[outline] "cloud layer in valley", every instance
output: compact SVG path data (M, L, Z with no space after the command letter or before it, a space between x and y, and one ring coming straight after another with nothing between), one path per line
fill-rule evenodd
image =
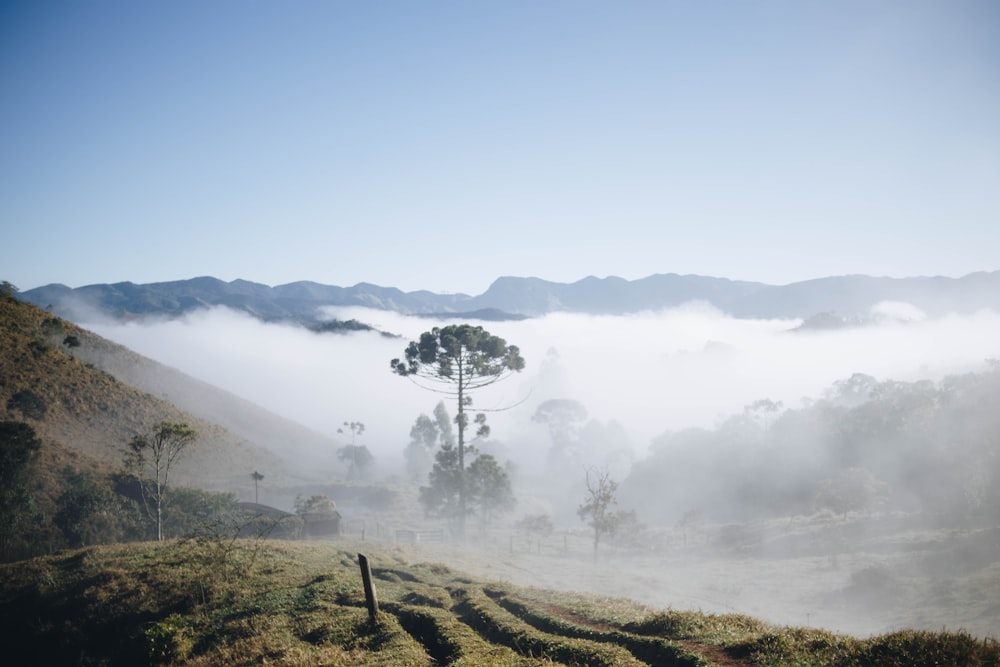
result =
M1000 316L990 311L929 320L903 303L878 307L879 325L836 330L794 331L798 320L737 320L704 305L690 304L679 309L622 316L596 317L562 313L516 322L483 322L484 327L520 347L527 364L523 373L476 394L474 408L501 410L489 416L495 438L503 442L512 456L530 462L538 458L537 448L548 444L542 426L529 420L537 404L550 398L571 398L583 403L593 419L621 422L641 458L651 438L668 430L712 425L757 399L768 398L794 408L803 399L819 397L833 382L860 371L882 380L934 379L980 367L985 358L1000 356ZM346 420L366 423L363 440L385 464L397 464L414 419L443 398L390 373L389 360L401 356L408 341L441 322L368 309L331 309L330 317L357 319L402 337L392 338L370 332L318 334L296 326L264 323L223 308L214 308L175 320L125 324L96 322L85 325L101 335L326 434L334 435Z

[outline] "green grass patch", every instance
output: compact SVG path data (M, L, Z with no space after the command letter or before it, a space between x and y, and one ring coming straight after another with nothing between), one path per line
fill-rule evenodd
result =
M652 635L675 639L686 639L721 645L743 640L747 637L770 631L771 625L748 616L737 614L708 614L704 613L672 610L667 610L650 614L638 620L627 622L623 628L630 632L643 635Z

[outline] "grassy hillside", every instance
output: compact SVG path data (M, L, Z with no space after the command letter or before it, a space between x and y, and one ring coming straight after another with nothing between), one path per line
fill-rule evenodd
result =
M266 410L237 396L138 354L131 350L87 331L80 334L81 346L73 352L81 360L109 373L126 384L168 401L187 413L221 426L231 433L260 445L281 458L290 469L322 467L328 471L343 467L334 454L344 444Z
M234 485L245 485L250 472L256 469L266 470L273 475L280 475L286 466L279 457L245 435L239 435L215 423L180 409L174 403L131 386L87 360L99 350L108 348L111 344L69 322L60 319L32 305L2 293L0 297L0 420L18 420L30 423L48 447L62 451L64 457L73 453L93 466L117 467L122 459L122 449L131 438L161 420L189 423L200 435L197 445L177 463L175 483L209 489L234 490Z
M419 548L359 543L294 543L218 538L95 547L0 566L0 627L4 628L6 654L27 657L25 664L324 665L681 665L755 666L772 665L1000 665L1000 646L962 633L899 632L862 640L821 631L772 626L741 615L714 615L653 609L622 599L563 593L472 579L443 565L424 562ZM381 608L377 623L369 622L356 555L359 549L369 555Z

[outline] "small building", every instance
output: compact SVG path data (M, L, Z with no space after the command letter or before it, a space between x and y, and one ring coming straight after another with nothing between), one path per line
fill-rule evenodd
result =
M259 534L263 526L269 529L265 531L269 533L275 528L279 528L272 537L295 538L294 532L298 532L297 528L301 526L300 536L304 539L321 539L341 536L342 515L334 509L314 511L293 514L273 507L250 502L240 502L239 507L245 513L257 519L247 524L240 534Z
M313 512L308 512L301 515L303 523L303 539L318 539L336 537L340 536L342 516L336 509L331 511Z

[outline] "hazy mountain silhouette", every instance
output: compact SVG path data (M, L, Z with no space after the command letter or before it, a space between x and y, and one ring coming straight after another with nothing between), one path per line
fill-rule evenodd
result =
M73 289L56 283L22 292L19 297L77 322L96 312L120 320L154 315L172 317L203 307L224 306L267 320L283 320L311 324L322 320L320 309L325 306L361 306L418 315L489 313L490 319L538 316L558 311L593 314L622 314L675 307L693 301L703 302L739 318L807 318L822 312L848 319L865 315L873 305L886 301L904 301L933 316L952 312L968 313L983 308L1000 309L1000 271L975 273L959 278L934 277L892 278L857 275L822 278L779 286L695 275L659 274L632 281L616 277L590 277L568 284L527 277L500 277L482 295L438 294L427 291L404 292L396 288L360 283L348 288L303 281L273 287L244 280L227 282L211 277L147 284L123 283L90 285Z

